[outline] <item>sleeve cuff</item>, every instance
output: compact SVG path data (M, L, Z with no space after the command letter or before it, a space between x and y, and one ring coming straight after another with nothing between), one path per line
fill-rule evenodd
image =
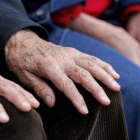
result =
M125 10L122 14L121 19L125 22L128 20L128 16L131 14L136 12L140 12L140 4L136 4L138 5L134 5L127 8Z
M1 32L0 33L0 37L1 41L0 44L0 48L4 48L7 42L13 34L20 30L25 28L29 28L38 34L42 39L47 40L48 40L48 34L47 32L43 27L36 23L32 21L27 17L23 15L12 13L8 13L10 14L6 14L2 16L1 16L0 20L2 21L0 25Z
M81 4L77 4L75 5L62 10L55 12L51 14L51 18L53 22L53 23L58 24L62 26L67 27L69 23L70 20L73 19L78 18L83 9L83 5Z

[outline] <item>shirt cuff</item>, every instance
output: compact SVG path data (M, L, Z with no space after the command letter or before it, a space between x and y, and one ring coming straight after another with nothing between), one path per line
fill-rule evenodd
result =
M55 12L51 14L51 18L53 22L53 23L66 27L68 26L69 22L71 19L75 19L78 18L83 9L83 5L81 4L76 4L76 5L68 7L68 8L60 10L60 11Z
M128 20L128 16L131 14L136 12L140 12L140 4L136 4L138 5L134 5L127 8L125 10L122 14L121 19L125 22Z
M0 17L1 22L0 27L1 32L0 33L0 48L4 48L7 42L13 34L22 29L27 28L31 29L32 30L37 34L38 34L38 36L45 40L48 40L48 34L44 28L38 24L34 22L27 17L23 15L15 13L8 13Z

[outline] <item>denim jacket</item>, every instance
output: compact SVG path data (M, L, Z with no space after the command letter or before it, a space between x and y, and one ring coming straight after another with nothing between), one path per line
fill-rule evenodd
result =
M22 0L22 1L29 16L32 20L40 24L48 24L48 26L51 22L50 15L51 12L54 12L68 7L74 5L78 3L83 3L83 4L87 1L85 0ZM105 16L103 17L108 17L109 14L109 20L111 16L112 20L113 20L114 13L116 15L118 15L127 7L131 5L138 4L140 4L140 0L112 0L112 4L113 6L105 11L103 15ZM119 14L118 12L119 10ZM106 18L105 20L107 20ZM116 20L115 18L114 20Z
M0 36L0 48L4 48L5 45L8 39L16 32L24 28L32 28L38 35L44 39L47 39L47 34L45 30L39 24L43 25L44 27L49 26L49 29L51 34L50 26L51 28L53 24L51 21L50 14L52 12L53 12L57 11L61 9L66 8L70 6L74 5L78 3L83 3L83 4L87 1L85 0L1 0L0 3L0 31L1 29ZM105 11L104 14L107 15L112 16L111 18L114 20L113 17L114 17L113 14L119 14L119 13L115 11L121 11L120 12L127 7L131 5L138 4L140 4L140 0L112 0L112 2L114 6L110 9L110 8ZM24 7L25 7L26 11L25 13ZM27 11L27 15L26 13ZM27 16L28 14L28 18Z

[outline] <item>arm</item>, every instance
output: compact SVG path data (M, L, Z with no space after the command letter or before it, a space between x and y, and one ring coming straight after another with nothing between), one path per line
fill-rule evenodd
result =
M63 9L57 12L52 13L51 17L53 22L62 26L67 26L74 30L81 32L98 39L109 45L117 50L123 54L132 61L139 66L140 66L140 61L139 54L140 54L138 42L127 33L123 28L119 28L108 23L95 18L93 17L96 17L102 13L110 3L109 1L104 1L104 4L102 1L98 1L100 2L89 0L83 8L80 4L69 7L65 9ZM139 30L135 25L139 25L139 18L134 18L137 20L130 20L129 25L128 27L135 31L135 35ZM128 12L133 11L128 9L127 9L123 12L122 17L123 19L127 16ZM123 8L126 6L125 3L121 3ZM137 35L137 38L139 38L139 35ZM133 26L132 22L134 22ZM134 9L137 10L139 9Z
M139 43L140 45L140 1L138 0L132 0L126 1L128 0L123 0L121 1L122 13L122 17L121 15L122 20L126 23L126 27L128 31Z
M119 27L117 27L104 21L98 19L84 13L81 13L80 17L76 19L72 19L69 23L69 28L70 28L77 31L81 32L98 39L114 48L123 54L132 61L138 65L140 65L140 60L139 56L140 56L139 46L138 42L133 39L125 30Z
M10 70L13 71L23 84L33 89L37 94L41 98L42 98L49 107L53 106L55 102L55 95L52 89L46 81L41 78L46 79L50 81L61 91L69 98L75 107L79 112L83 114L87 114L88 110L84 100L74 84L74 82L81 84L84 88L88 90L101 104L105 105L109 105L110 101L102 88L95 80L93 76L104 83L108 87L112 90L116 91L120 90L120 85L114 80L119 78L119 76L112 67L108 64L95 57L84 54L72 48L67 47L63 47L55 45L40 38L39 34L27 29L18 31L10 37L7 41L5 49L6 59L7 64ZM13 5L16 5L17 1L13 0ZM21 3L20 3L19 7L23 7ZM16 12L20 8L15 8ZM7 28L4 24L2 28ZM18 24L22 24L20 20ZM7 3L8 6L11 3ZM0 21L4 22L4 19Z
M137 12L132 14L131 14L128 19L126 24L128 32L139 42L140 45L140 12ZM140 11L140 9L138 10Z

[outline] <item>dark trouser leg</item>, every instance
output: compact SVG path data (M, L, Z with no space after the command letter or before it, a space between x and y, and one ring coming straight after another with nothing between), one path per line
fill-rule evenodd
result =
M40 109L39 107L38 111L41 116L43 120L44 125L48 140L128 140L126 127L123 109L122 102L121 94L119 92L115 92L111 91L103 85L101 84L106 93L109 97L111 100L111 105L107 107L100 105L85 89L80 86L77 85L77 87L80 92L83 96L88 106L89 110L89 114L84 116L78 113L67 98L51 84L52 87L55 92L56 96L56 102L55 106L51 109L47 108L45 104L40 100L41 104ZM0 135L3 133L2 135L4 138L7 137L8 139L3 139L0 137L0 140L22 140L22 139L16 139L16 138L21 131L14 131L14 125L8 125L8 123L6 129L10 129L7 131L3 129L3 131L0 128ZM0 63L3 69L0 69L2 75L12 80L16 80L15 79L12 74L9 73L0 58L1 63ZM24 131L29 134L27 135L32 135L32 131L29 131L35 128L33 124L32 129L27 127L27 131ZM14 132L15 139L10 139L10 134L11 136ZM19 120L17 116L16 118L16 123L21 121ZM28 140L42 140L40 139L35 139L31 139ZM25 140L25 133L23 138L23 140ZM31 124L30 120L27 124ZM33 134L36 135L37 132Z
M29 111L31 112L25 113L21 112L5 99L2 97L0 97L0 101L9 115L10 117L10 121L6 124L0 124L0 140L47 140L44 131L41 119L37 112L34 110Z
M89 92L88 92L83 88L82 87L77 85L77 87L80 92L83 96L88 106L89 110L89 114L87 115L82 115L78 113L67 98L53 86L52 87L54 90L56 94L56 104L54 108L50 109L46 109L45 104L43 108L43 105L41 110L39 110L41 115L43 119L44 125L47 135L48 140L128 140L127 130L125 120L121 94L120 92L114 92L105 87L102 83L101 85L111 100L111 104L108 106L103 106L96 101Z
M112 65L115 70L120 74L120 78L118 82L121 86L121 90L123 98L124 108L126 119L129 135L129 139L132 140L140 140L140 90L140 69L139 67L135 65L122 55L113 49L109 46L93 38L77 32L75 32L71 30L65 29L65 31L61 28L59 28L54 30L52 34L50 32L50 41L53 41L53 43L64 46L71 46L85 53L95 56ZM60 34L61 36L60 40L56 40L59 39Z

